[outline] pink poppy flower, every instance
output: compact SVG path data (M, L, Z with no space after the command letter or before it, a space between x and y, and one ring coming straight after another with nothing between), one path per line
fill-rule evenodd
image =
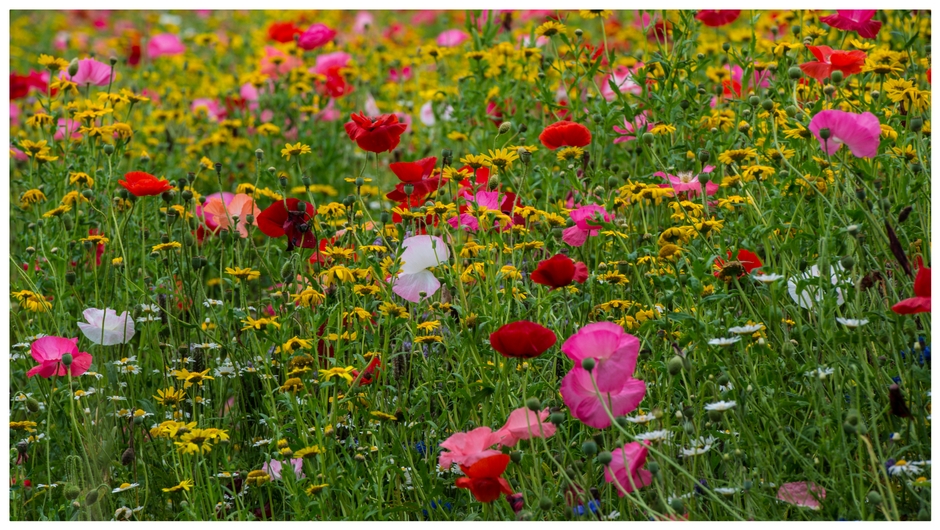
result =
M632 493L635 489L639 489L650 484L652 480L652 473L641 468L647 460L648 450L645 444L630 442L621 447L611 451L612 459L609 465L605 467L605 480L609 483L616 483L615 487L619 496L623 497L627 493Z
M278 460L271 460L262 466L262 470L269 474L272 480L280 480L282 476L283 463ZM302 470L303 464L303 458L290 459L290 461L295 479L302 479L306 477Z
M277 48L270 46L264 46L265 55L260 62L260 71L264 74L276 78L289 72L294 69L303 65L302 60L294 55L288 54Z
M625 332L620 325L610 322L598 322L584 326L566 340L561 349L563 353L575 362L575 366L580 366L583 360L590 358L596 361L595 375L598 388L601 392L617 391L624 380L630 378L635 370L640 347L639 339Z
M77 345L78 338L67 339L62 337L48 336L38 339L31 344L31 355L35 361L41 364L27 371L27 377L32 377L38 374L45 379L55 376L63 376L70 374L74 377L82 375L89 369L92 362L92 356L86 352L79 352ZM66 354L72 355L71 365L67 367L62 363L62 357Z
M881 130L878 118L870 113L856 114L839 110L826 110L818 113L811 120L808 128L816 137L820 143L820 147L830 155L835 154L844 143L856 157L872 158L876 156L879 148ZM819 132L826 128L830 135L828 140L824 140Z
M500 450L488 449L499 442L499 436L488 427L480 427L465 433L455 433L439 445L448 450L441 452L439 459L439 466L443 469L450 469L453 464L469 467L481 459L501 454Z
M91 84L97 86L104 86L108 85L111 78L111 66L90 58L84 59L78 61L78 72L73 76L69 76L68 72L63 72L62 75L79 85Z
M569 213L571 219L575 221L575 226L564 229L562 238L564 242L572 246L579 247L583 245L589 236L596 236L600 231L600 227L596 225L592 225L587 222L593 220L599 213L605 222L611 221L613 217L606 210L603 206L589 204L578 208Z
M671 187L675 193L679 193L686 192L689 198L693 198L699 195L702 189L702 183L699 181L698 176L691 172L682 172L677 175L668 174L663 172L658 172L653 175L666 179L669 184L660 184L661 188ZM705 183L706 196L713 196L720 188L719 184L709 181ZM704 166L702 174L710 173L716 168L713 166Z
M824 500L826 496L826 491L823 487L811 482L793 482L784 484L778 489L777 499L798 506L807 507L816 510L821 508L820 500Z
M325 75L329 72L331 68L344 68L348 65L352 58L348 53L339 51L320 55L316 58L315 66L310 71L317 74Z
M617 86L621 93L638 95L642 93L642 86L637 83L633 77L638 68L643 68L643 63L637 63L634 67L630 68L623 66L618 67L613 73L606 76L602 81L600 88L601 94L607 101L611 101L617 98L617 93L611 88L610 84L611 80L615 86Z
M374 17L369 11L359 11L356 15L353 26L353 31L358 34L364 33L368 27L374 25Z
M192 101L191 108L191 112L197 114L200 112L204 112L207 118L213 121L218 121L222 119L226 116L227 112L216 100L207 98L200 98Z
M11 101L10 104L10 121L11 125L18 123L21 113L19 106L15 103Z
M247 220L247 216L251 215L257 218L261 211L255 203L253 198L245 193L235 194L227 204L223 204L223 199L219 197L214 197L205 203L203 210L207 216L211 215L215 224L220 229L229 229L231 225L230 219L238 217L235 229L243 239L249 236L248 226L257 225L257 221L254 218L250 224Z
M877 12L876 10L837 10L836 14L820 17L820 21L834 28L846 31L855 31L860 37L868 39L875 39L883 23L872 19Z
M562 380L560 390L563 400L573 416L589 427L604 429L611 425L611 421L605 408L610 410L614 418L628 414L637 408L645 395L645 382L628 376L621 379L620 387L612 391L603 393L603 403L591 380L591 373L580 366L575 366Z
M15 147L10 146L10 150L12 155L12 158L18 161L28 161L29 157L22 151Z
M81 127L81 122L65 118L60 118L57 123L57 129L53 139L59 141L63 139L67 136L71 139L81 139L82 135L78 132Z
M407 238L402 242L402 246L405 250L400 258L403 263L400 274L393 282L392 291L407 300L416 303L421 301L423 292L426 299L438 291L441 285L439 281L429 269L440 265L448 261L450 256L450 252L447 246L439 236L420 235Z
M155 58L163 56L171 56L181 54L185 52L186 48L177 35L173 34L158 34L150 38L147 47L148 54L151 58Z
M86 322L78 322L77 325L84 335L93 343L105 346L124 344L130 341L135 335L134 318L126 311L118 315L115 310L108 308L104 310L93 308L88 308L83 313Z
M458 46L469 39L469 35L465 32L459 29L451 29L441 32L437 38L437 45L444 47L453 47Z
M523 407L511 412L506 423L502 428L495 432L501 445L511 447L515 446L518 441L533 438L547 438L553 436L556 431L556 426L546 420L551 415L548 407L538 413Z
M197 204L196 209L196 215L203 218L206 225L207 226L214 231L219 226L215 219L214 215L208 213L204 213L203 207L201 204ZM222 198L227 206L230 203L234 196L234 194L227 192L218 192L206 196L207 199L206 204L215 198Z
M500 211L505 198L505 195L501 198L498 191L477 191L475 195L467 198L468 193L464 192L460 194L473 206L473 210L479 213L481 217L489 217L491 220L491 215L487 213L481 213L488 211ZM452 227L477 232L480 228L478 217L470 213L463 212L458 216L446 220ZM501 230L509 229L513 224L512 220L506 221L494 221L492 227ZM462 203L461 210L466 207Z
M637 132L646 132L654 127L654 123L648 122L647 114L645 111L635 117L633 123L625 119L623 129L617 126L613 126L613 130L621 136L615 139L613 143L621 143L636 139Z
M394 68L389 68L389 77L388 81L394 83L398 83L404 81L410 80L413 76L413 72L411 66L405 66L400 69Z
M322 23L318 23L312 25L302 34L297 38L297 45L304 50L312 50L323 46L335 38L337 32Z

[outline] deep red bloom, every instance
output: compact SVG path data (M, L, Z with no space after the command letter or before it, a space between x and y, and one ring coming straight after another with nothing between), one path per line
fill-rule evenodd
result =
M542 354L557 342L557 338L554 332L547 328L531 321L521 320L504 325L490 335L491 347L505 357L529 359L536 357Z
M398 122L398 117L393 114L382 115L374 120L368 117L363 112L357 114L350 114L351 121L345 124L345 129L350 139L356 142L359 147L366 151L378 153L392 150L399 145L401 135L407 128L406 124Z
M876 10L837 10L836 14L820 17L820 21L834 28L846 31L856 31L860 37L870 39L875 39L882 25L880 21L871 20L877 12Z
M118 184L125 188L132 194L138 197L159 195L172 188L172 184L167 180L158 178L148 173L139 171L134 171L125 174L125 180L119 180Z
M96 247L96 266L101 266L101 257L103 254L105 249L105 245L103 243L99 243ZM88 232L89 236L94 235L98 235L101 233L95 228L90 228Z
M560 121L546 127L538 138L547 149L553 150L563 146L584 147L590 143L592 137L590 131L583 125L574 122Z
M325 75L326 79L325 81L316 80L315 83L318 90L321 94L335 98L351 93L354 89L353 85L347 83L345 78L340 72L342 67L338 66L332 66L326 69Z
M278 238L287 235L288 239L287 251L292 251L295 247L308 248L317 248L317 241L311 229L312 225L312 219L316 212L310 203L305 203L304 211L299 209L300 200L295 198L289 198L284 201L276 201L258 215L256 221L261 232L270 237Z
M420 200L423 205L423 199L439 188L442 178L432 175L436 165L436 157L429 157L412 162L397 162L389 164L389 167L401 182L397 184L394 190L386 195L388 199L394 201L405 201L408 197L404 190L405 185L413 186L413 190L411 194L412 202Z
M583 284L587 279L589 275L589 272L586 265L582 262L575 262L575 273L573 279L575 282Z
M699 10L695 17L705 25L711 27L719 27L734 22L739 16L742 10Z
M723 90L722 93L722 98L733 98L731 97L740 98L741 96L741 92L742 86L739 80L732 79L726 79L722 81Z
M488 503L498 499L501 494L513 494L512 490L508 482L500 476L505 470L510 460L509 455L500 454L484 458L468 467L460 466L466 476L458 478L454 484L459 488L468 489L478 501Z
M358 385L368 385L372 383L376 374L381 368L381 360L378 356L374 356L362 373L361 378L358 370L354 370L350 373L354 378L359 377Z
M800 65L800 69L809 76L822 83L825 78L831 77L832 72L837 70L842 72L845 76L861 72L865 62L866 56L865 52L860 50L845 51L841 50L833 50L827 46L806 46L818 60L804 63Z
M11 72L10 77L10 96L11 100L23 98L28 95L30 88L36 88L42 92L46 92L47 88L47 84L43 79L42 72L31 71L29 75L24 76Z
M276 22L271 24L268 29L268 35L269 39L277 42L284 43L290 42L294 40L294 35L298 35L303 33L303 30L297 27L291 22Z
M927 312L931 312L931 269L923 266L922 260L919 260L919 270L914 282L914 297L902 300L894 305L892 309L895 313L902 314L913 314Z
M567 256L559 253L546 260L541 261L530 276L533 282L551 287L553 289L567 286L572 283L575 273L575 264L573 260Z
M745 271L741 273L736 277L740 278L758 268L762 267L763 263L757 255L745 249L738 250L736 259L732 259L732 251L727 251L728 260L733 260L740 263ZM714 263L716 270L713 275L718 277L727 263L723 259L717 258Z

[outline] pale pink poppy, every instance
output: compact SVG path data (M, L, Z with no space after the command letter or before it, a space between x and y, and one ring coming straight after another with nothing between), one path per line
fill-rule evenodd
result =
M338 51L317 56L314 67L310 69L310 72L323 75L326 75L332 67L344 68L347 67L352 58L347 52Z
M416 303L422 300L421 293L424 293L424 298L430 297L440 289L440 282L429 269L447 262L450 256L450 252L447 246L439 236L420 235L407 238L402 242L402 247L405 249L401 257L402 264L400 273L393 281L392 291L407 300Z
M177 55L184 53L186 48L177 35L173 34L159 34L151 37L148 42L147 49L148 55L152 58Z
M611 101L617 98L617 94L610 85L611 80L621 93L638 95L642 93L642 86L637 83L633 77L638 68L643 67L643 63L637 63L634 67L630 68L623 66L618 67L613 73L605 76L600 85L601 94L607 101Z
M54 135L54 139L58 141L62 140L67 136L71 139L81 139L82 135L78 132L81 127L81 122L65 118L60 118L57 122L57 129Z
M459 465L468 467L480 460L487 457L501 454L500 450L490 449L493 445L499 443L499 436L488 427L480 427L468 432L455 433L439 445L447 450L440 453L439 460L439 466L444 469L448 469L455 463Z
M338 32L321 23L317 23L312 25L302 34L297 38L297 45L304 50L312 50L323 46L333 40Z
M592 359L596 361L595 375L598 388L601 392L617 391L625 380L629 379L635 370L640 347L640 342L638 338L629 334L618 324L610 322L596 322L582 327L565 341L561 348L562 352L575 362L575 366L580 366L585 359Z
M222 119L226 116L227 112L216 100L207 98L199 98L192 101L191 110L195 115L202 111L211 121L218 121Z
M654 123L649 122L645 111L635 117L633 123L625 119L623 129L617 126L613 126L613 130L621 136L615 139L613 143L621 143L636 139L636 135L641 132L646 132L654 127Z
M82 375L90 368L92 361L92 356L86 352L79 352L77 345L78 338L69 339L53 336L47 336L38 339L31 344L31 355L35 361L41 364L27 371L27 377L32 377L38 374L45 379L54 376L63 376L70 374L74 377ZM68 369L62 362L62 356L69 353L72 357L72 361Z
M358 34L364 33L367 28L374 25L374 17L369 11L361 11L356 14L353 25L353 31Z
M253 198L246 194L240 193L235 195L228 203L223 205L222 198L216 197L208 200L202 210L208 215L212 215L214 221L219 229L230 229L232 220L237 217L237 223L235 228L243 239L249 236L248 226L257 225L256 219L248 223L247 216L251 215L257 217L261 211L255 203Z
M881 131L878 117L868 112L856 114L839 110L825 110L816 114L810 122L808 128L816 137L822 149L830 155L835 154L844 143L855 157L874 158L878 152ZM829 138L824 140L819 132L827 128L829 132Z
M15 124L19 122L19 120L21 113L19 106L11 101L10 106L10 120L11 124Z
M575 225L564 230L562 236L563 241L572 246L579 247L583 245L589 236L596 236L600 231L600 226L589 224L589 220L594 220L599 213L605 222L609 222L613 218L602 205L589 204L589 205L581 206L569 213L571 219L575 221Z
M604 429L611 425L611 421L605 408L609 409L614 418L628 414L637 408L645 395L646 389L644 381L627 377L622 380L620 388L598 395L591 378L591 373L580 366L575 366L562 380L560 390L564 402L574 417L590 427ZM603 403L600 396L603 396Z
M104 86L108 85L111 79L111 66L93 59L89 58L78 61L78 70L74 76L70 76L67 72L63 72L61 75L79 85L84 85L89 84L97 86Z
M86 322L78 322L77 325L84 335L93 343L105 346L124 344L130 341L135 336L135 327L134 320L127 311L117 315L115 310L108 308L104 310L93 308L88 308L83 313Z
M22 151L15 147L11 146L10 149L12 153L12 158L18 161L28 161L29 157Z
M282 476L283 463L278 460L271 460L262 466L262 470L269 474L272 480L280 480ZM294 459L290 459L291 467L293 471L295 479L302 479L306 477L302 470L303 466L303 458L296 458Z
M458 46L469 39L469 35L461 29L448 29L439 34L437 38L437 45L444 47L453 47Z
M811 482L790 482L782 485L778 490L777 499L797 506L806 507L816 510L820 509L822 505L820 501L825 499L826 495L826 491L823 487Z
M505 425L494 433L498 436L500 445L511 447L515 446L518 441L533 438L548 438L554 435L556 431L556 426L547 421L551 412L547 408L537 413L524 407L511 412Z
M681 172L677 175L668 174L663 172L657 172L653 175L666 179L669 183L658 185L662 188L666 188L671 187L675 193L679 193L686 192L689 198L697 197L701 192L702 188L702 184L699 180L699 176L692 172ZM709 181L705 182L705 189L707 196L713 196L720 188L719 184ZM714 166L705 166L701 174L707 174L712 172L715 168Z
M636 442L632 442L611 451L612 460L609 465L605 467L605 480L609 483L616 483L615 487L619 496L623 497L627 493L632 493L635 489L639 489L648 485L652 482L652 474L641 467L646 463L648 452L646 445Z
M277 78L289 72L294 69L303 65L302 60L294 55L288 54L277 48L270 46L264 46L265 55L260 62L260 72L273 78Z

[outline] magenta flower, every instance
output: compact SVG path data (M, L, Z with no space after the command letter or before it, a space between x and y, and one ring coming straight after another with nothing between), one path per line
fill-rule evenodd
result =
M876 10L837 10L836 14L823 17L820 17L820 21L834 28L846 31L855 31L860 37L868 39L875 39L882 25L880 21L871 20L877 12Z
M81 122L65 118L59 118L57 124L57 129L53 139L58 141L68 137L71 139L81 139L82 135L78 132L81 127Z
M633 76L638 69L644 67L643 63L638 63L632 68L622 66L618 67L613 73L606 76L602 81L600 88L601 95L608 101L616 100L617 94L611 86L611 81L617 87L622 94L631 94L638 95L642 93L642 86L637 83Z
M589 427L603 429L611 426L611 421L605 408L609 409L614 418L628 414L637 408L645 395L645 382L628 376L621 380L619 388L599 395L591 379L591 373L580 366L576 366L562 379L560 391L563 399L573 416ZM600 396L603 396L603 403Z
M778 489L777 499L793 505L810 508L816 510L821 508L820 500L824 500L826 496L826 491L823 487L811 482L793 482L784 484Z
M660 184L661 188L671 187L677 193L686 192L689 198L693 198L699 195L702 189L702 184L699 180L699 176L691 172L682 172L677 175L668 174L663 172L658 172L653 175L666 179L669 184ZM713 196L720 188L719 184L709 181L705 182L705 189L707 196ZM704 166L702 174L710 173L716 168L713 166Z
M77 345L78 338L67 339L62 337L48 336L38 339L31 344L31 355L36 362L41 363L27 372L27 377L32 377L37 374L44 378L49 378L53 376L64 376L70 373L74 377L82 375L89 369L92 362L92 356L86 352L79 352ZM64 354L72 355L72 363L67 367L61 362Z
M808 128L816 137L819 141L821 148L830 155L835 154L843 144L847 145L854 156L859 157L872 158L876 156L880 142L879 136L881 132L878 118L869 112L857 114L836 110L824 110L815 115L810 122ZM820 133L827 129L829 134L828 139L824 139Z
M148 43L147 49L148 55L152 58L156 58L162 56L171 56L181 54L185 52L186 48L177 35L173 34L159 34L151 37Z
M505 425L495 433L501 445L512 447L519 441L534 438L547 438L553 436L556 431L556 426L547 420L551 412L547 408L538 413L523 407L511 412Z
M78 70L74 76L69 76L65 71L62 75L79 85L91 84L97 86L104 86L109 84L111 77L111 66L91 58L78 60Z
M575 226L567 228L563 231L562 239L566 243L572 246L579 247L583 245L589 236L596 236L600 231L600 226L588 224L588 220L593 220L599 213L605 222L611 221L612 217L603 206L591 204L580 207L569 213L571 219L575 221Z
M648 451L646 445L635 442L631 442L611 452L612 459L609 465L605 467L605 480L609 483L615 482L618 494L621 498L627 493L632 493L635 489L639 489L650 484L652 480L652 474L644 469L640 469L646 462Z
M613 143L621 143L636 139L639 130L640 131L644 132L653 128L655 124L648 121L647 114L644 110L644 112L635 117L633 122L630 122L625 119L623 129L617 126L613 126L613 130L621 136L615 139Z
M501 211L501 206L506 197L501 197L498 191L477 191L476 195L468 197L469 193L460 193L467 201L467 206L461 205L463 210L472 205L472 210L477 213L477 216L466 212L462 213L458 216L446 220L452 227L477 232L480 228L479 219L487 216L487 211ZM497 221L492 225L500 230L504 230L514 225L511 220L508 221Z
M583 360L590 358L596 361L595 375L598 388L601 392L617 391L625 380L630 378L635 370L640 347L639 339L625 332L620 325L610 322L598 322L584 326L566 340L561 349L563 353L575 362L575 366L580 366Z
M442 469L449 469L455 462L459 465L469 467L481 459L501 454L499 450L489 448L500 442L500 437L488 427L480 427L465 433L455 433L439 445L449 451L440 452L439 465Z
M469 39L469 35L465 32L459 29L450 29L442 32L437 38L437 45L444 47L453 47L458 46L468 39Z
M262 470L266 472L270 475L272 480L280 480L282 476L282 470L283 466L281 461L275 460L271 460L262 466ZM294 459L290 459L294 475L296 479L301 479L305 478L305 474L302 472L303 462L303 458L298 458Z
M337 35L336 31L321 23L311 25L303 34L298 37L297 43L299 47L305 50L312 50L323 46L332 40Z

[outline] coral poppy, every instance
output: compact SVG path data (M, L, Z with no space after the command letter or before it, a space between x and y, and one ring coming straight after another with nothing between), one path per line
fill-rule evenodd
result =
M297 38L297 45L304 50L312 50L323 46L330 42L337 35L336 31L321 23L317 23L312 25Z
M777 499L793 505L810 508L816 510L820 509L821 505L820 501L825 499L826 495L826 490L813 482L793 482L784 484L778 489Z
M586 126L577 123L565 121L560 121L546 127L539 136L541 143L548 149L553 150L563 146L584 147L590 143L592 137L590 132Z
M600 233L601 226L589 224L588 220L594 220L598 215L606 222L610 222L612 217L603 206L591 204L579 207L568 214L575 223L575 225L567 228L563 231L562 238L564 242L572 246L579 247L583 245L589 236L595 236Z
M913 314L927 312L931 312L931 269L923 266L921 259L919 269L914 282L914 297L905 299L892 306L892 310L896 313L901 314Z
M270 237L277 238L288 235L288 243L287 250L292 251L295 247L306 248L317 248L317 240L311 230L312 226L312 218L316 215L316 211L310 203L304 203L304 208L300 209L301 200L294 198L274 202L257 216L256 222L261 232Z
M573 416L588 426L599 429L604 429L612 425L606 409L609 409L614 418L628 414L637 408L645 395L646 389L645 382L628 376L624 377L616 389L598 394L591 379L591 373L580 366L576 366L562 379L560 391L563 399ZM600 395L604 398L602 403Z
M359 147L366 151L377 153L393 150L400 142L401 135L407 129L407 125L399 122L398 117L393 114L385 114L373 119L361 112L357 114L350 114L351 121L345 124L345 129L350 139L356 142Z
M539 324L526 320L521 320L503 325L495 332L490 335L490 345L498 352L505 357L527 359L537 357L546 351L557 342L557 337L553 331Z
M148 173L139 171L134 171L125 174L125 180L119 180L118 183L136 197L151 196L159 195L172 189L172 184L168 181L164 179L160 179Z
M739 249L736 254L736 257L732 258L732 251L728 249L727 254L729 261L728 263L720 258L716 258L714 264L715 269L714 276L724 279L731 279L731 277L740 278L763 266L761 259L757 255L750 251L745 249Z
M537 413L523 406L511 412L505 425L496 432L500 445L511 447L515 446L518 441L533 438L548 438L554 435L556 431L556 426L547 421L550 415L549 409L547 408Z
M78 327L87 338L95 344L107 346L127 343L135 336L134 318L126 311L118 315L115 310L108 308L104 310L93 308L88 308L83 313L86 322L78 322Z
M832 71L840 71L846 76L861 72L866 60L866 53L861 50L844 51L840 50L834 50L828 46L806 46L818 61L812 61L801 64L800 69L809 76L822 83L824 79L831 77Z
M283 465L281 461L277 460L271 460L262 466L262 470L269 474L272 480L280 480L282 476ZM303 458L293 458L289 460L291 465L290 468L293 472L295 479L301 479L306 477L302 470L303 466Z
M876 10L837 10L836 14L820 17L820 22L824 23L834 28L846 31L855 31L860 37L868 39L875 39L883 23L872 19L877 12Z
M499 443L499 436L488 427L480 427L467 432L455 433L439 445L447 451L442 451L439 456L439 467L446 470L450 468L455 463L461 466L471 466L481 459L501 454L500 450L490 449L493 445Z
M705 25L711 27L720 27L732 23L740 16L741 10L699 10L695 16L696 19L700 21Z
M466 476L458 478L454 484L459 488L468 489L478 501L488 503L498 499L502 493L508 495L513 493L508 481L500 476L505 470L510 460L509 455L499 454L482 459L469 467L461 465L461 469Z
M636 442L630 442L621 447L611 451L612 460L605 468L605 480L609 483L616 483L616 490L619 496L623 497L627 493L632 493L635 489L639 489L648 485L652 482L652 474L648 471L640 468L646 463L648 451L646 445Z
M301 29L297 27L291 22L275 22L270 25L268 29L268 39L281 43L286 43L294 40L294 36L303 33Z
M402 243L404 250L401 256L402 266L398 276L393 282L392 291L407 300L416 303L422 301L422 292L425 298L430 297L440 289L440 282L428 268L437 266L448 261L450 256L449 248L439 236L420 235L405 239Z
M816 137L820 143L820 147L830 155L835 154L843 144L847 145L855 157L874 158L877 154L880 143L881 128L878 118L870 112L856 114L839 110L825 110L816 114L810 122L808 128ZM828 131L828 138L823 138L823 131Z
M62 337L50 336L45 336L34 341L31 345L31 355L36 362L41 363L27 372L27 377L32 377L38 374L45 379L54 376L63 376L70 374L74 377L82 375L90 368L92 361L92 356L86 352L79 352L77 345L78 338L67 339ZM63 362L63 357L66 353L73 358L67 368Z
M226 205L221 197L215 197L207 201L202 209L205 213L207 222L211 214L213 222L219 229L230 229L231 221L237 220L235 229L243 239L249 236L248 227L257 224L256 218L249 222L248 217L252 216L257 218L261 211L257 206L251 196L242 193L234 196Z
M640 342L638 338L625 332L619 324L608 322L598 322L584 326L566 340L561 349L564 354L574 361L577 367L586 359L595 359L597 367L595 373L598 389L602 392L616 391L623 381L631 377L636 367L640 346Z

